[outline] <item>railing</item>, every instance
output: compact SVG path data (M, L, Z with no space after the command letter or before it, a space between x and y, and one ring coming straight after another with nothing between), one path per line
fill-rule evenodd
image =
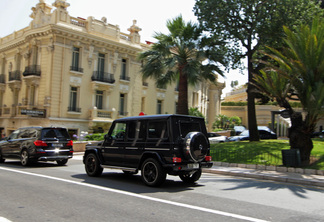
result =
M83 19L71 17L71 21L70 19L72 25L75 25L81 27L86 28L87 21Z
M9 72L9 81L21 81L21 71L17 70L15 71Z
M119 116L127 116L128 114L128 112L124 111L118 111Z
M282 152L280 151L272 152L260 151L234 150L236 151L231 150L219 149L211 149L210 154L212 157L212 161L223 162L242 164L246 164L267 165L273 165L275 166L282 165ZM311 163L316 162L319 158L319 156L315 156L313 154L310 158Z
M90 117L91 119L100 118L107 118L105 119L110 118L111 120L113 111L104 110L100 110L96 108L92 109L90 111Z
M31 65L26 67L25 66L25 71L23 72L23 76L40 76L41 74L40 66L38 65Z
M70 66L70 70L73 71L83 73L83 68L72 66Z
M109 83L113 84L115 82L114 75L109 73L104 72L94 71L92 76L91 79L93 81L98 81L102 82Z
M0 83L3 83L4 85L5 81L5 75L4 74L0 74Z
M213 150L213 149L210 151L213 161L227 162L232 163L238 163L238 164L242 163L264 165L281 165L282 163L282 158L281 151L275 152L271 152L271 153L263 151L258 152L256 151L252 151L240 150L242 151L234 150L236 151L220 149L222 150Z
M81 113L81 108L75 107L68 107L68 112L76 112Z
M128 76L121 75L120 78L120 80L130 81L130 77Z

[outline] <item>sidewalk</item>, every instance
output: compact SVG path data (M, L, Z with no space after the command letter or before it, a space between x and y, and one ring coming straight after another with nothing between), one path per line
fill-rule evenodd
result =
M315 186L324 187L324 176L322 171L310 170L306 170L299 168L275 167L274 166L275 170L268 170L263 166L258 168L263 168L257 170L258 166L254 165L249 165L244 167L232 167L225 163L219 164L219 162L214 162L214 166L211 168L207 168L203 169L203 172L210 173L225 175L236 176L250 178L265 180L270 180L280 182L284 182L297 184L304 185L310 185ZM229 166L220 166L223 164ZM311 174L315 172L319 174Z

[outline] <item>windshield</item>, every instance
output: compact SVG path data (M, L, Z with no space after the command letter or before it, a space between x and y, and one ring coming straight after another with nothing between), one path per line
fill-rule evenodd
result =
M242 136L249 136L249 130L245 130L239 135Z

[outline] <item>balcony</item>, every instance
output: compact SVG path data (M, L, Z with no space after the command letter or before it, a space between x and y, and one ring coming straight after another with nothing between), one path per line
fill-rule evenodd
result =
M0 74L0 84L5 84L5 75L4 74Z
M106 83L112 84L115 83L114 75L109 73L97 71L94 71L92 76L91 79L93 81L101 82Z
M83 73L83 68L72 66L70 66L70 71L79 72L79 73Z
M9 72L9 81L21 81L21 71L17 70L15 71Z
M38 76L38 78L41 74L40 66L38 65L32 65L25 67L25 72L24 70L23 75L24 77L31 76Z
M96 109L98 108L94 108L90 110L90 119L96 121L107 120L111 120L112 118L113 111L104 110Z
M72 112L81 113L81 108L75 107L68 107L68 112Z
M118 111L118 115L121 116L127 116L128 114L128 112L124 111Z
M130 77L129 76L121 75L120 78L120 80L129 81L130 81Z

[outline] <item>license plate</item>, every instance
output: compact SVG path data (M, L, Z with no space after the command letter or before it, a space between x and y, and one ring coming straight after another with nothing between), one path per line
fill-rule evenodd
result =
M63 144L52 144L52 147L63 147Z
M186 165L189 167L187 168L194 169L198 169L199 168L199 164L197 163L192 163L194 164L190 164Z

